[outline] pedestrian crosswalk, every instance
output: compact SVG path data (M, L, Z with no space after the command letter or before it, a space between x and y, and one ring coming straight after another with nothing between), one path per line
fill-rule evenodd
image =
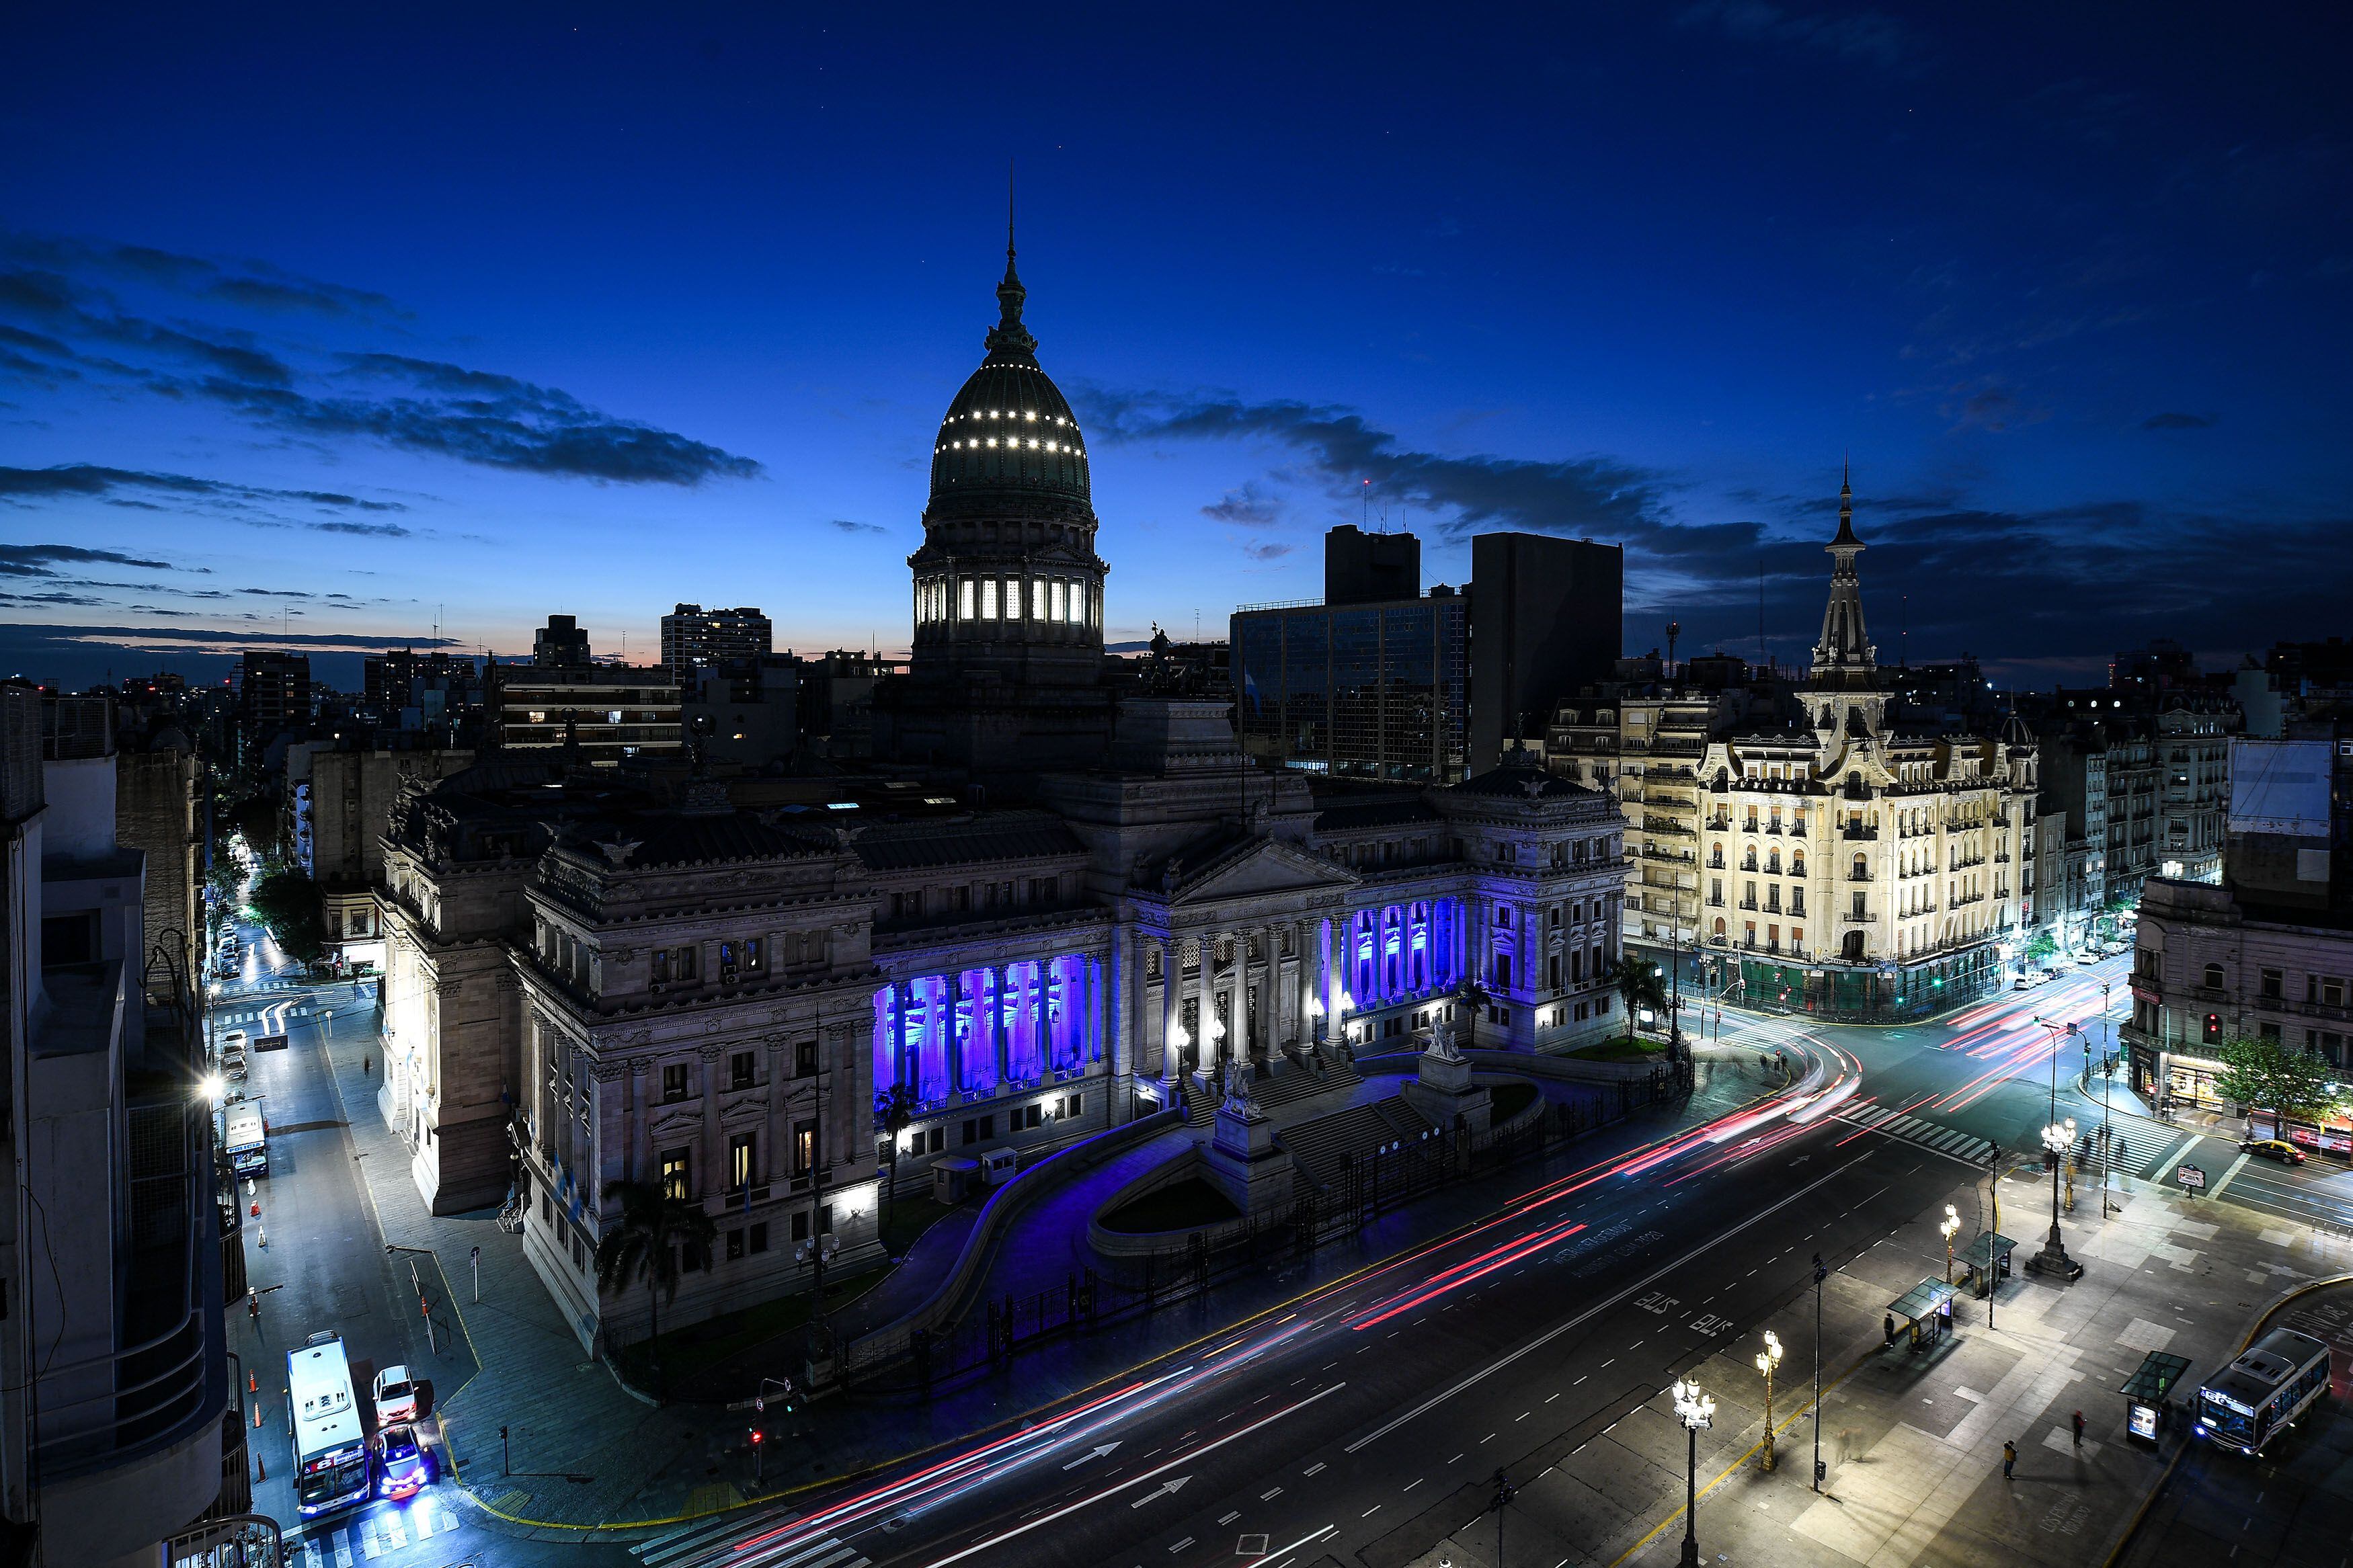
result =
M791 1532L789 1513L775 1512L759 1516L738 1515L686 1526L631 1546L628 1550L649 1568L718 1568L722 1563L733 1568L869 1568L869 1558L833 1536L812 1540Z
M395 1505L382 1505L371 1513L313 1525L301 1541L303 1568L344 1568L393 1554L459 1529L459 1520L444 1503L429 1495Z
M2149 1123L2118 1121L2111 1122L2110 1151L2112 1170L2145 1176L2153 1163L2185 1136L2179 1129Z
M1989 1159L1992 1146L1989 1141L1883 1107L1866 1106L1857 1109L1842 1109L1835 1114L1837 1119L1868 1131L1882 1132L1970 1163L1982 1164Z

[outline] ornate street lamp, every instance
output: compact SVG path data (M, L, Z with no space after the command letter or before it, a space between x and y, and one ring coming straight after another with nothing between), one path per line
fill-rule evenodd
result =
M1711 1426L1715 1405L1712 1396L1704 1395L1696 1382L1678 1379L1672 1392L1674 1412L1687 1433L1687 1484L1686 1532L1683 1539L1680 1561L1682 1568L1697 1568L1700 1561L1695 1531L1696 1434L1698 1430Z
M1765 1436L1763 1469L1769 1472L1775 1468L1777 1460L1772 1401L1775 1372L1784 1354L1784 1348L1776 1332L1768 1329L1764 1335L1765 1348L1755 1355L1754 1363L1763 1376L1765 1384Z
M1953 1239L1961 1224L1956 1206L1949 1203L1946 1207L1946 1216L1939 1226L1939 1229L1945 1240L1947 1253L1946 1282L1948 1287L1952 1284L1952 1273L1954 1258L1953 1248Z
M2083 1266L2070 1258L2063 1247L2060 1219L2060 1169L2075 1139L2075 1123L2072 1118L2044 1126L2040 1136L2052 1171L2052 1207L2051 1226L2044 1249L2033 1262L2037 1272L2058 1275L2070 1279L2080 1277Z

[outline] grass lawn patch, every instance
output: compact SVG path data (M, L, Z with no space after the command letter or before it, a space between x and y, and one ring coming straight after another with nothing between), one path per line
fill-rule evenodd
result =
M1491 1124L1502 1124L1522 1111L1537 1097L1538 1091L1535 1085L1523 1082L1508 1082L1493 1086L1491 1090Z
M1241 1212L1217 1188L1197 1176L1154 1190L1106 1215L1103 1223L1107 1229L1124 1234L1148 1234L1187 1229L1238 1218Z
M901 1194L885 1201L883 1221L880 1228L881 1240L893 1257L902 1257L924 1231L956 1206L940 1202L927 1194L919 1196Z
M812 1294L804 1288L788 1296L660 1334L660 1361L665 1378L673 1384L807 1322ZM880 1264L846 1276L828 1276L824 1294L828 1312L837 1310L881 1282L893 1266ZM611 1352L631 1383L644 1389L654 1386L648 1342L638 1341Z
M1567 1053L1570 1058L1608 1062L1645 1062L1663 1058L1666 1049L1666 1042L1620 1036Z

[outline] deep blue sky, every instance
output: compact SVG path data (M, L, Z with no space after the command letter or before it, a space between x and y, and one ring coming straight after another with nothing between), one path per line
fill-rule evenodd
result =
M1709 0L1700 4L1496 8L521 6L19 11L0 57L0 666L79 681L290 634L337 649L415 635L514 652L548 610L578 614L600 649L643 651L673 600L765 605L784 646L902 645L930 441L995 312L1008 158L1018 159L1029 323L1090 433L1113 638L1218 628L1235 603L1315 597L1324 527L1383 511L1423 534L1429 581L1461 580L1472 531L1524 526L1626 542L1630 651L1681 618L1685 649L1756 647L1760 565L1773 650L1795 657L1818 631L1840 459L1852 452L1869 614L1883 658L1974 651L2008 677L2042 685L2160 634L2221 661L2280 637L2346 630L2353 575L2347 384L2353 272L2343 24L2324 6L1852 6Z

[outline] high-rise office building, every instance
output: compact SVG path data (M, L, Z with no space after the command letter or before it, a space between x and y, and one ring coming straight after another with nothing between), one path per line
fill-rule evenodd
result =
M644 753L677 753L681 748L681 691L665 669L594 663L586 630L568 616L553 616L534 637L534 658L530 664L491 662L485 671L494 744L512 749L576 746L584 761L607 767Z
M1623 547L1528 533L1494 531L1472 538L1470 766L1473 773L1492 768L1522 738L1541 735L1559 702L1588 685L1611 679L1622 646Z
M243 653L238 689L241 712L257 735L265 738L281 728L307 721L311 714L313 689L308 657L301 653L249 649Z
M1326 604L1242 608L1230 618L1230 657L1237 725L1246 752L1265 763L1346 777L1453 783L1464 777L1469 600L1444 585L1419 595L1419 541L1409 534L1369 535L1345 525L1327 533Z
M699 605L681 603L659 621L660 661L674 679L685 685L691 671L715 668L732 661L753 661L773 651L773 631L770 620L757 606L705 609Z

